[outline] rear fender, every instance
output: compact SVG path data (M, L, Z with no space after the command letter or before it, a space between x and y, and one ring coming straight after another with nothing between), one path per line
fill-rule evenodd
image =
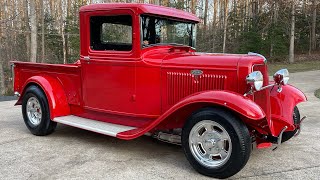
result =
M61 116L69 115L70 113L70 109L65 92L64 91L63 87L59 81L59 80L50 76L45 75L43 76L34 76L29 78L24 85L22 89L24 89L23 90L20 97L15 105L20 105L22 104L22 100L26 90L29 86L34 84L38 86L42 89L46 96L48 101L50 113L50 118L52 119L56 117Z
M272 135L277 137L282 129L286 126L288 127L287 131L292 131L296 128L293 121L293 110L296 105L302 102L308 101L307 100L307 99L303 92L293 86L289 85L285 85L287 86L282 86L282 90L281 93L277 92L277 88L270 88L271 113L271 118L268 122L270 129Z
M117 137L123 139L132 139L140 136L153 129L158 126L161 122L165 121L169 116L181 109L187 106L191 106L194 104L204 103L210 105L224 107L231 110L252 121L256 120L260 120L265 118L265 114L263 110L254 102L250 99L242 95L229 91L202 91L204 92L199 92L191 95L185 98L176 104L151 123L142 128L137 129L124 132L117 134ZM173 121L168 123L174 123Z

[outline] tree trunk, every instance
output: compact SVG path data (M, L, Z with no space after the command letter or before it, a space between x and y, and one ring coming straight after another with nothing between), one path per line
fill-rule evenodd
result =
M4 95L5 93L5 79L3 66L3 62L1 60L0 62L0 95Z
M205 0L205 4L204 15L204 28L206 31L207 27L207 21L208 7L208 0Z
M35 5L35 0L29 0L30 13L29 13L31 30L31 42L30 62L37 62L37 21Z
M42 52L42 56L41 61L42 63L45 62L45 34L44 36L45 31L43 30L45 30L44 25L45 27L44 22L44 17L45 19L44 10L44 4L42 0L40 0L41 14L41 43L42 47L41 48Z
M24 16L25 28L26 48L26 59L29 60L30 60L30 29L29 24L28 7L28 0L24 0L23 2L24 8Z
M3 58L0 58L0 95L3 95L5 92L5 88L4 86L5 82L4 78L3 63ZM4 57L2 55L2 40L1 36L2 38L2 30L0 27L0 57ZM1 22L4 11L2 6L0 4L0 20Z
M225 3L224 6L224 26L223 41L223 53L227 52L226 51L226 47L227 31L228 15L228 0L225 0L224 3Z
M191 12L194 14L196 14L196 4L197 6L196 2L198 1L192 0L191 1Z
M295 33L295 7L294 0L292 0L291 18L291 22L290 39L289 56L289 63L293 63L294 61L294 49Z
M171 1L168 0L164 0L163 2L163 6L169 6L169 2Z
M63 63L66 64L67 62L67 57L66 59L67 54L66 45L65 30L64 20L63 5L64 7L63 2L64 1L60 0L60 31L62 39L63 47Z
M217 0L214 0L213 18L212 29L213 36L212 39L212 52L215 52L215 46L216 30L216 22L217 8L218 8L217 5Z
M273 3L273 15L272 19L273 23L273 26L276 26L278 23L278 0L274 0ZM273 57L274 55L274 38L275 37L271 36L270 52L270 57Z
M313 5L312 20L312 28L311 35L312 33L311 38L311 44L312 48L310 49L315 50L316 48L316 26L317 10L316 12L317 8L317 4L316 0L313 0L313 4L312 7Z

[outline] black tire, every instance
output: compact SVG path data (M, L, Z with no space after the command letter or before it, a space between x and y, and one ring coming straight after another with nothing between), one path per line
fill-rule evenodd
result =
M217 108L205 108L195 113L188 119L183 128L182 133L182 146L186 157L195 170L204 175L217 178L227 178L234 175L242 169L246 164L250 156L251 150L251 140L249 132L245 124L238 118L230 112L223 109ZM221 125L228 134L231 140L232 150L230 150L231 153L225 163L216 167L209 167L202 164L196 158L192 153L191 147L189 145L189 136L191 131L194 126L204 121L209 122L211 121L215 123Z
M27 88L24 94L22 104L22 112L25 124L32 134L39 136L43 136L53 133L57 125L57 123L50 120L50 114L48 102L46 97L43 91L38 87L34 85L31 85L31 86ZM33 123L32 122L29 117L27 113L27 104L29 99L35 100L35 98L40 105L41 114L39 117L41 116L41 118L37 124Z
M288 141L290 139L296 134L297 130L296 128L294 131L288 131L283 133L282 139L282 143ZM295 106L293 112L293 120L294 124L299 124L300 122L300 114L299 110L297 106Z

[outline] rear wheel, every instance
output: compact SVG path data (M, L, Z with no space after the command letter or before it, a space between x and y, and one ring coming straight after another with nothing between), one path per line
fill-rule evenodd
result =
M57 123L50 120L50 116L48 102L45 95L41 89L36 86L32 85L26 89L25 94L23 98L22 105L22 112L25 124L32 134L36 135L41 136L47 135L52 133L56 127Z
M300 122L300 114L299 110L297 106L295 106L293 112L293 120L294 124L299 124ZM296 128L294 131L292 131L284 132L282 138L282 142L284 142L290 139L296 134L297 130Z
M218 108L206 108L194 114L185 124L182 133L182 146L188 160L195 170L204 175L217 178L226 178L235 174L241 170L248 161L251 151L251 144L249 132L245 124L229 112Z

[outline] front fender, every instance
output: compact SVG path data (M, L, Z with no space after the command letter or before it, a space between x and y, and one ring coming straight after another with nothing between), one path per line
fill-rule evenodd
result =
M15 105L21 105L22 101L26 88L32 84L35 84L39 86L44 92L47 98L49 106L50 114L50 118L52 119L56 117L68 115L70 114L70 108L68 103L67 98L62 85L61 84L58 79L52 77L47 75L43 75L45 76L35 76L31 77L27 80L23 86L23 90L19 99Z
M254 102L250 99L242 95L235 93L231 91L203 91L205 92L200 92L192 95L184 99L168 110L172 112L173 112L182 107L190 104L203 102L217 105L225 107L242 115L247 118L254 120L260 120L264 118L265 114L261 107Z
M124 132L117 134L117 137L123 139L132 139L140 136L151 130L165 120L172 114L180 109L189 105L201 103L206 103L221 106L231 110L238 113L247 118L253 120L260 120L265 118L265 114L263 110L254 102L250 99L242 95L229 91L214 91L205 91L196 93L189 96L185 98L173 106L168 110L160 116L160 117L144 127Z
M269 120L269 124L270 130L273 136L278 136L281 130L286 126L288 127L287 131L292 131L296 128L293 121L293 110L295 106L299 103L307 101L307 99L303 92L302 92L298 89L296 87L289 85L285 85L287 86L282 86L282 89L281 93L277 92L277 88L271 88L270 91L271 113L271 120Z

